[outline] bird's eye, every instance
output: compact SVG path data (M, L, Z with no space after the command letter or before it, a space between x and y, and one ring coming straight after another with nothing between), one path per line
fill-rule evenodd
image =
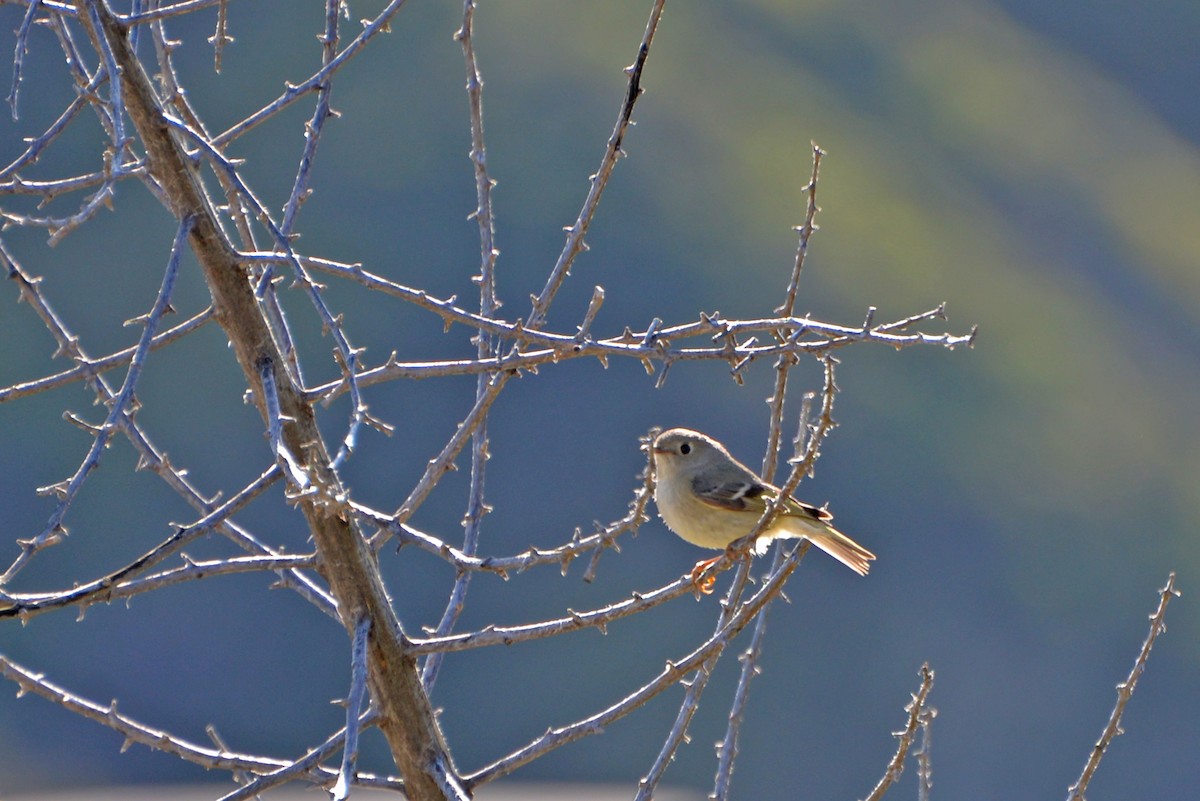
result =
M691 445L685 442L680 445L680 454L686 455L690 453L692 449Z

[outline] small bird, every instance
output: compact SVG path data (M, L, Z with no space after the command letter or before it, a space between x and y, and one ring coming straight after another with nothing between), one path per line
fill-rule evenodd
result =
M778 498L781 491L763 480L732 456L722 444L698 432L676 427L659 434L651 445L656 477L654 496L661 518L674 533L686 541L705 548L726 548L752 530L765 510L767 501ZM772 540L780 538L805 538L859 574L865 576L875 555L830 525L832 515L827 511L788 497L783 508L771 524L757 539L754 546L756 553L762 554ZM711 593L715 579L701 575L721 557L698 562L692 573L692 580L702 592Z

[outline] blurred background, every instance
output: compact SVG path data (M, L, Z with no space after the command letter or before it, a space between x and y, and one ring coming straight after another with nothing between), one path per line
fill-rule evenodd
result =
M1107 719L1170 570L1182 589L1090 797L1178 798L1200 785L1200 617L1197 613L1200 351L1199 5L1158 3L908 0L896 3L692 0L669 5L644 74L645 94L582 256L551 313L551 329L573 332L597 283L608 293L594 333L690 321L703 310L734 318L767 316L782 300L803 215L812 140L824 148L817 221L797 310L831 322L858 326L870 305L888 322L946 303L950 321L924 330L981 331L974 349L852 347L839 353L837 422L802 499L831 506L841 527L880 556L867 580L814 553L771 613L762 674L753 685L733 787L736 798L863 798L883 773L923 661L936 670L932 764L937 798L1053 798L1066 794ZM209 722L235 750L293 757L337 729L348 678L348 644L340 627L259 575L194 583L85 613L61 612L0 628L0 652L75 692L199 743ZM461 22L461 3L409 3L382 37L341 72L299 229L301 251L343 261L471 306L479 257L462 52L451 36ZM643 463L636 439L652 426L690 425L722 439L749 465L762 463L771 366L756 364L738 387L722 363L677 364L660 390L638 364L571 361L511 383L493 410L484 551L501 554L564 542L575 527L622 517ZM649 2L482 4L476 23L505 315L525 316L574 220L618 110ZM711 633L717 601L680 602L598 632L449 658L432 696L460 768L471 770L622 697ZM3 238L92 356L133 344L139 331L119 324L151 308L176 226L143 187L127 182L108 211L50 250L43 230L11 228ZM260 424L220 330L213 325L150 358L139 389L142 425L204 491L235 491L267 466ZM263 0L229 5L230 44L219 75L212 69L213 10L171 21L181 82L212 132L226 129L317 69L323 4ZM215 776L137 745L120 754L121 736L35 697L0 693L0 795L81 784L211 781ZM67 519L72 536L22 571L14 590L59 589L123 565L196 516L116 442ZM603 559L594 584L550 570L474 581L461 628L530 621L601 605L674 579L702 555L654 521ZM33 490L73 474L91 440L60 418L65 409L102 420L82 386L0 405L0 561L7 565L55 507ZM398 427L392 439L368 431L343 475L358 500L394 510L472 403L473 379L389 383L368 391L371 412ZM327 298L370 363L472 355L469 333L419 310L331 281ZM520 781L603 781L635 788L670 726L682 694L675 690L606 731L520 770ZM0 116L0 155L5 165L52 122L73 95L57 41L40 27L31 35L19 122ZM290 189L312 103L300 104L230 146L261 200L278 210ZM667 783L706 794L739 665L730 654L720 665ZM10 285L0 313L0 386L64 370L49 335ZM407 551L383 559L400 618L411 632L438 621L452 574L437 560ZM304 523L275 490L238 519L269 543L305 550ZM97 168L102 142L92 121L73 130L27 177L63 176ZM413 523L456 542L466 497L466 469L444 481ZM311 383L336 374L306 299L290 293ZM795 430L801 391L820 389L820 365L810 359L795 370L787 428ZM208 303L198 270L188 261L175 299L182 315ZM387 768L380 737L365 743L364 769ZM344 432L345 398L323 420L332 442ZM14 31L25 8L0 6L0 30ZM373 17L383 3L351 1L351 19ZM195 558L228 551L215 541L187 549ZM890 797L913 797L914 769ZM360 29L344 21L343 44Z

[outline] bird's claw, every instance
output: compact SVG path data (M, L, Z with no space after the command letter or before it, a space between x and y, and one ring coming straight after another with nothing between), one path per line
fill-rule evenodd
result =
M700 561L696 564L691 572L690 577L692 584L697 592L706 595L712 594L716 579L715 575L706 575L707 571L723 557L720 556Z

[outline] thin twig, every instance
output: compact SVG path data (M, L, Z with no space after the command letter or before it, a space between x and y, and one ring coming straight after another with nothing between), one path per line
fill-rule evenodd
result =
M639 782L635 801L651 801L662 778L680 746L687 741L689 727L717 662L724 652L724 647L715 650L697 669L690 679L683 680L687 690L673 725L648 772ZM716 628L719 633L744 606L742 599L750 577L750 559L742 559L727 595L723 598ZM800 547L787 554L787 558L793 558L797 564L807 549L808 543L801 543ZM783 564L782 559L777 559L771 573L778 570ZM769 606L769 601L763 605L760 615Z
M177 756L189 762L211 769L250 771L261 772L278 768L285 764L279 760L210 748L153 728L119 712L115 701L105 706L83 698L47 680L43 674L35 673L0 654L0 675L15 682L20 688L20 695L29 692L47 699L61 707L113 729L125 738L123 749L134 743Z
M600 171L592 179L589 191L575 225L569 231L566 244L541 294L535 299L529 321L520 328L540 330L544 325L549 308L576 255L584 246L583 239L618 156L634 103L640 94L640 79L662 8L664 0L656 0L635 64L629 69L630 81L617 124L607 146ZM395 517L401 523L407 522L453 465L466 442L486 419L490 407L516 371L504 370L491 376L484 391L477 392L475 404L443 448L428 464L417 484L396 512ZM375 548L381 547L384 540L378 537L372 543ZM509 355L518 353L515 345Z
M363 31L331 60L326 63L313 75L299 84L288 84L286 91L276 99L212 139L211 144L218 149L251 130L279 113L301 97L320 88L334 72L363 50L368 43L377 35L388 31L392 19L402 8L406 0L393 0L374 18L364 23Z
M346 734L342 760L337 779L331 794L334 801L343 801L348 797L350 787L354 777L358 755L358 725L366 693L366 661L367 637L371 624L371 618L364 614L359 617L355 625L352 644L351 685L346 704Z
M127 413L120 418L123 433L138 454L138 469L146 469L154 473L203 516L218 515L229 505L219 505L216 498L209 498L192 485L184 470L172 465L167 455L156 447L133 417ZM77 336L67 329L43 294L40 279L28 275L6 249L0 239L0 262L4 265L7 277L17 285L21 300L28 303L42 321L58 345L58 352L85 366L93 361L81 345ZM281 584L294 590L325 613L336 617L336 605L329 593L300 571L290 570L279 573ZM253 553L276 556L281 555L235 523L225 520L218 523L216 530L244 549ZM101 375L88 373L86 380L99 402L109 406L113 405L116 394Z
M294 229L300 208L311 192L310 185L310 175L325 122L331 116L330 97L332 90L331 76L327 75L317 86L317 101L312 116L305 126L305 144L280 227L281 232L286 236L290 236ZM336 57L339 38L339 0L326 0L325 28L319 39L322 45L322 67L328 67Z
M61 387L77 381L88 379L107 371L129 363L139 349L136 344L107 356L88 360L76 367L48 376L0 388L0 404ZM211 306L182 323L153 337L149 346L151 352L174 342L200 328L212 319L213 311Z
M222 797L219 801L245 801L256 797L267 790L298 779L311 779L314 773L326 759L344 745L347 729L341 728L319 745L311 749L298 759L276 770L261 775L237 790ZM379 716L376 710L368 709L359 719L357 724L360 731L374 724ZM391 779L396 785L391 789L401 789L402 783L397 779ZM364 773L357 776L356 784L364 784Z
M463 51L467 78L466 87L470 112L471 147L469 156L472 163L476 190L476 208L473 214L477 223L480 243L480 273L472 279L479 285L480 317L491 318L495 316L500 305L497 297L495 268L498 252L495 242L495 226L492 208L492 189L496 183L488 173L483 123L482 82L474 49L473 24L476 7L474 0L465 0L462 25L455 35ZM486 415L471 434L471 469L466 512L463 519L464 530L462 553L472 558L478 551L483 518L492 509L485 501L486 464L490 457ZM445 635L452 631L465 606L465 601L473 572L460 570L456 575L444 612L435 630L435 635ZM499 347L495 337L484 330L478 330L474 337L478 359L484 360L493 356ZM422 679L428 691L435 684L444 656L441 652L427 656L422 669ZM487 374L480 374L476 381L476 403L490 393Z
M330 97L332 90L332 73L318 87L316 104L313 113L304 130L304 147L279 229L280 234L288 240L292 237L301 207L312 193L310 176L326 120L334 114L330 106ZM289 371L299 385L305 385L305 380L287 319L277 296L273 267L269 264L256 281L256 295L263 304ZM319 39L322 44L322 64L327 65L335 59L339 33L339 0L326 0L325 27ZM222 179L227 193L236 195L239 201L238 208L258 206L257 202L246 198L235 188L233 178L227 172ZM348 437L351 445L340 451L334 461L335 469L348 457L353 444L355 424L360 418L354 415ZM223 20L225 7L222 3L218 20L218 35L223 35ZM348 351L343 347L340 352L344 363ZM349 383L352 394L356 393L356 383ZM359 408L359 399L354 397L355 409Z
M918 801L930 801L932 786L932 723L938 713L934 707L926 707L922 713L920 722L922 737L919 749L916 753L918 776Z
M1125 680L1117 685L1117 700L1102 734L1090 753L1080 777L1068 790L1068 801L1083 801L1087 787L1113 739L1122 732L1120 724L1125 709L1145 668L1151 650L1159 634L1165 631L1165 614L1169 600L1182 594L1175 586L1175 571L1168 575L1167 584L1159 590L1159 601L1157 609L1150 617L1149 631L1131 671Z
M134 404L134 392L158 324L171 307L170 302L184 241L192 226L192 218L186 217L179 224L160 290L150 312L141 319L143 330L122 386L112 401L109 412L103 424L98 427L90 449L77 470L69 479L41 490L43 494L52 493L58 496L59 501L44 529L31 539L21 541L21 554L0 577L0 586L5 585L22 569L37 551L60 542L67 532L63 521L73 501L89 475L98 466L100 457L118 428L118 422Z
M510 375L581 358L595 358L606 366L611 357L665 363L680 361L722 361L736 355L744 367L757 360L783 354L807 353L817 355L859 343L872 342L896 348L936 345L952 349L973 343L974 334L893 334L884 325L868 331L809 320L767 319L729 322L744 332L782 327L814 334L814 339L789 338L785 343L745 344L734 347L683 347L645 346L622 337L568 343L561 340L562 334L541 333L536 337L553 345L535 350L513 351L485 359L468 359L401 362L392 357L381 366L364 370L356 375L361 388L403 379L413 380L465 375L494 374ZM344 393L346 383L341 379L310 388L310 396L327 401ZM687 336L698 336L705 332L692 332Z
M98 74L91 82L81 89L55 121L43 134L30 140L25 150L7 166L0 171L0 178L7 178L23 167L36 161L43 150L53 142L87 104L90 96L107 77Z
M577 256L586 249L585 238L598 205L617 161L623 153L622 148L627 130L631 123L634 107L642 92L641 81L651 45L663 12L665 0L655 0L634 63L625 69L629 77L626 92L613 130L610 136L598 170L590 178L589 192L575 223L568 229L566 241L541 293L534 299L527 325L535 329L541 328L545 321L550 305L570 270Z
M922 344L953 348L973 345L975 330L963 335L900 334L918 322L945 318L945 304L907 318L876 326L865 333L860 325L847 326L805 318L759 318L733 321L703 313L698 321L656 328L657 338L674 341L694 337L729 338L776 330L788 331L787 342L754 347L739 345L733 352L723 347L688 349L674 349L642 344L648 332L627 331L618 336L580 341L577 334L565 334L531 328L520 322L489 318L457 306L452 299L438 299L421 290L411 288L364 270L360 264L346 264L310 256L296 255L301 265L352 280L367 288L395 297L437 314L447 325L459 324L525 345L534 344L544 348L499 358L494 362L464 361L399 364L393 357L386 366L362 374L362 379L386 380L380 373L396 372L395 377L421 378L421 365L429 365L428 375L457 375L520 369L583 356L606 360L610 357L692 359L757 359L787 352L814 353L866 341L902 348ZM246 262L287 260L283 253L248 252L239 255ZM310 389L316 396L340 391L338 381ZM816 338L812 342L800 339L807 333Z
M592 552L594 562L596 553L609 548L617 548L616 540L622 534L635 532L649 518L645 511L651 492L643 484L635 493L635 497L625 516L605 526L598 525L594 533L585 537L577 530L569 542L559 546L544 549L533 546L514 556L488 556L468 555L437 537L400 522L395 516L374 510L350 498L345 501L345 510L364 524L381 529L374 538L395 537L402 546L411 545L443 559L457 571L491 572L507 578L509 574L523 572L533 567L543 565L557 565L564 574L575 559ZM584 577L588 582L593 574L591 566Z
M275 367L270 357L260 360L259 371L268 426L268 437L274 458L289 482L300 492L310 488L311 482L296 454L292 453L283 439L283 433L285 422L281 410L278 390L275 380Z
M653 679L618 702L584 719L560 728L548 730L545 734L509 755L465 777L466 784L472 788L509 774L521 766L553 750L587 736L601 732L605 726L631 713L699 667L746 627L766 602L777 595L798 564L797 552L793 552L778 571L767 577L758 591L740 607L725 626L681 660L668 662L664 669Z
M122 17L122 22L132 27L152 22L158 22L171 17L187 14L216 5L222 5L228 0L183 0L173 3Z
M108 83L109 91L108 106L110 110L113 128L112 135L115 153L120 153L128 141L125 130L125 118L122 112L125 106L121 81L111 79ZM97 40L96 42L105 70L109 76L115 76L120 74L114 53L108 41ZM100 27L100 11L97 4L101 0L76 0L76 6L82 15L86 14L91 26Z
M125 737L123 750L136 743L172 755L207 769L271 774L291 767L294 763L266 757L210 748L147 725L118 711L116 700L105 706L84 698L67 690L0 654L0 675L19 685L18 697L30 692L113 730ZM306 765L305 778L320 783L333 782L338 772L314 762ZM399 779L359 773L356 784L396 789L403 787ZM253 797L242 795L238 791L237 798Z
M220 74L224 48L235 41L233 37L229 36L227 30L227 22L228 0L218 0L217 20L215 34L207 40L213 45L214 55L214 71Z
M63 591L44 593L14 593L3 596L11 604L0 609L0 618L14 616L26 619L39 613L66 606L79 605L84 608L92 603L109 600L120 595L122 586L128 587L136 574L161 562L190 542L222 525L226 520L273 484L281 476L277 466L272 466L248 486L194 524L180 527L162 543L129 564L98 579ZM272 554L252 558L295 558Z
M903 772L905 760L921 723L928 696L934 680L934 672L929 668L928 664L924 664L920 670L921 682L919 689L905 709L908 714L908 718L905 729L895 735L898 739L897 750L887 767L882 777L865 801L879 801L887 791L899 778Z
M756 620L749 645L739 657L741 669L727 718L726 734L716 746L718 761L711 798L722 801L728 797L735 762L739 752L738 739L752 680L761 672L758 665L762 650L771 603L764 606ZM783 543L776 543L771 571L777 570L784 557ZM806 552L809 544L806 540L800 547Z
M269 232L276 245L284 254L297 282L304 290L322 322L323 329L333 338L342 373L342 380L348 388L351 398L351 414L350 421L337 453L330 463L335 470L355 448L358 431L367 419L367 408L360 395L360 386L357 380L358 366L361 350L353 347L341 323L341 316L332 313L322 296L322 286L313 281L292 250L290 239L272 219L264 205L255 197L231 163L203 133L194 129L184 121L163 113L162 120L183 133L198 146L208 160L223 173L260 222ZM285 365L290 363L287 353L281 353ZM295 375L292 381L299 386L301 376ZM280 327L271 329L277 332Z
M16 122L19 118L19 92L22 79L24 58L28 50L28 37L35 16L39 8L39 0L30 0L25 15L16 32L16 41L14 49L12 86L7 99L10 106L12 119Z
M818 208L816 204L816 193L820 162L824 152L813 143L812 169L809 182L806 187L807 203L804 223L795 229L800 233L791 276L787 288L785 302L774 311L779 317L791 318L794 313L800 278L804 267L810 237L816 229L814 222ZM782 422L790 368L796 362L793 354L781 354L776 363L775 385L772 394L767 400L770 409L767 447L763 462L762 477L769 482L773 481L782 440ZM779 341L786 341L781 332L775 332Z
M409 652L416 655L444 652L453 652L483 647L512 644L555 636L588 628L596 628L604 631L609 623L640 613L680 597L692 595L695 591L690 575L685 575L674 581L648 592L634 592L630 598L597 609L580 612L569 609L566 616L533 623L508 626L488 626L480 630L425 638L414 638L409 641Z
M292 555L257 555L198 561L193 561L185 556L185 565L121 583L107 592L105 600L126 598L135 595L190 581L195 581L223 575L231 575L265 571L279 572L284 570L313 569L317 564L315 553Z
M717 745L718 766L714 780L713 798L722 801L728 797L734 765L739 751L738 739L752 680L760 671L758 664L764 641L769 608L768 604L757 618L749 647L741 656L741 670L730 708L725 736ZM795 356L789 353L780 355L776 362L774 390L767 400L770 409L767 444L761 475L768 482L774 480L782 437L782 422L791 367L795 362ZM797 226L800 236L784 303L774 311L785 318L793 315L809 239L815 228L817 176L823 151L814 144L811 176L806 189L808 198L804 225ZM782 543L777 543L774 549L774 565L778 565L783 557ZM806 395L801 414L802 422L807 420L809 403ZM774 333L781 343L786 338L779 332Z

